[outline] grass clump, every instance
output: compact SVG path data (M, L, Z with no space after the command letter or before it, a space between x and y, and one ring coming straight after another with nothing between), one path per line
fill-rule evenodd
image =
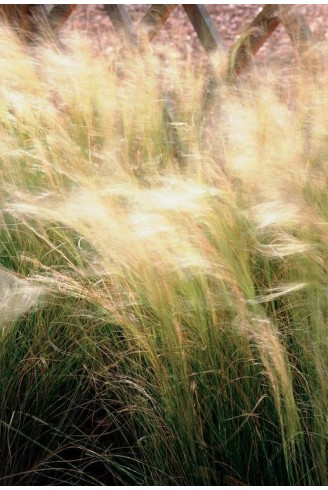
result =
M0 242L1 339L0 480L2 484L156 484L327 485L327 208L326 119L328 99L325 69L312 78L301 70L283 81L271 74L258 83L251 75L241 88L221 84L206 119L201 111L206 76L173 59L164 68L150 48L141 56L127 52L124 59L115 52L96 59L82 38L68 40L65 54L49 46L34 48L33 56L5 33L0 34L8 47L0 89L1 191ZM171 93L177 119L166 123L164 93ZM188 92L181 91L185 78L188 82Z

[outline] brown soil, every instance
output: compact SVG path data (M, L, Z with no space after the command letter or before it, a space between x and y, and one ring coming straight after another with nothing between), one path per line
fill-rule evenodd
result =
M111 50L120 39L119 35L114 29L110 20L102 5L79 5L63 27L61 32L63 36L75 29L83 32L90 38L96 50ZM168 47L176 47L183 57L188 54L198 63L207 63L207 56L199 42L197 36L180 4L168 19L164 27L153 40L153 45L162 49ZM230 48L245 26L250 23L261 9L261 5L247 4L233 4L215 5L211 4L206 6L226 46ZM290 65L294 58L295 51L288 36L283 27L279 26L270 38L261 48L256 57L256 63L261 65L265 61L276 60L286 65ZM296 5L295 9L304 16L315 37L319 41L325 40L328 35L328 5ZM125 5L127 10L136 27L150 5Z

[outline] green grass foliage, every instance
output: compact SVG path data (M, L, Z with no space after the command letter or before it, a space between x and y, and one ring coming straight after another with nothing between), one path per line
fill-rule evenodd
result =
M142 54L116 49L96 57L86 41L76 36L66 40L64 52L52 46L24 47L7 31L1 31L0 138L0 331L0 447L0 481L2 485L97 485L124 484L147 485L327 485L328 365L327 323L328 247L328 87L326 70L297 67L287 78L274 69L251 74L241 84L219 84L207 116L202 110L206 74L168 51L165 63L146 45ZM167 96L175 110L174 120L168 122L163 104Z

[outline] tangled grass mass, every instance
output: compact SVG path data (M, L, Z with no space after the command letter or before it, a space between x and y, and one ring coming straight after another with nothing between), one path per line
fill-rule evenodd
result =
M95 57L84 38L75 36L67 40L64 53L51 44L28 49L6 30L1 31L0 109L0 262L0 368L0 483L8 485L327 485L328 369L327 293L328 277L328 79L325 67L295 65L288 77L273 69L250 73L241 84L219 84L206 117L202 108L207 76L186 59L182 64L174 52L166 52L167 64L146 45L142 55L116 49ZM168 93L175 110L175 120L167 122L163 103ZM224 62L217 59L215 66L219 73ZM319 46L321 61L327 47Z

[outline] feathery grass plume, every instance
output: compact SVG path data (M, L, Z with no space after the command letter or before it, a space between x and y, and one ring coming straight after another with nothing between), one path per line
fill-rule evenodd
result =
M172 51L164 54L145 44L142 54L115 46L111 52L95 56L88 41L75 34L65 39L65 53L50 44L34 47L32 55L3 30L0 37L8 48L1 58L3 82L0 91L0 168L1 184L0 245L1 313L12 322L0 344L0 439L8 451L0 453L0 481L5 484L96 484L181 485L241 484L254 485L327 484L327 261L328 257L326 136L327 73L323 70L308 81L301 68L282 80L278 70L259 81L256 71L238 87L218 85L211 113L204 118L202 97L208 76ZM163 103L168 94L176 112L168 126ZM178 136L184 150L183 168L174 144Z
M12 322L38 304L42 290L41 288L28 281L28 279L22 279L12 272L5 270L4 268L0 268L0 296L1 332Z

